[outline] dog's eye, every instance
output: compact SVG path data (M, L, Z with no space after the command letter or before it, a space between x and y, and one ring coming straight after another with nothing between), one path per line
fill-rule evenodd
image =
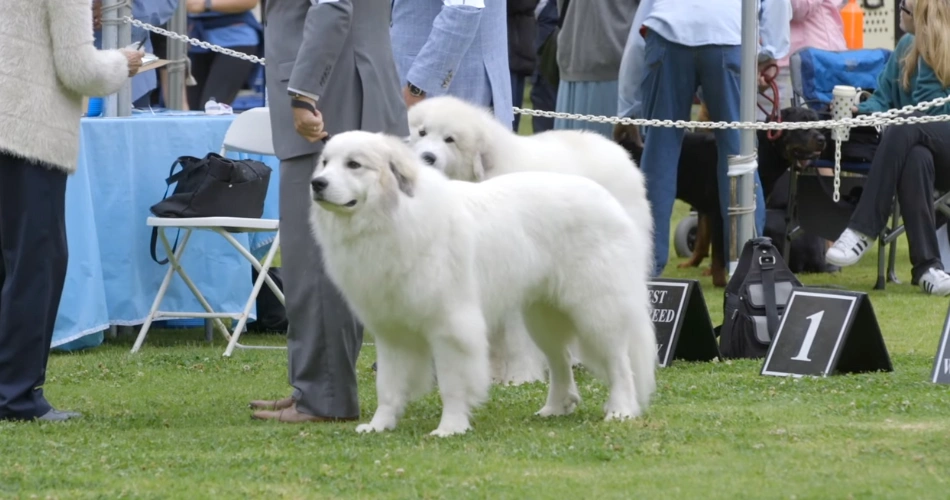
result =
M352 161L347 162L346 167L350 169L357 169L361 168L361 164L357 162L350 160Z
M418 133L420 137L425 137L426 135L426 131L422 129L420 129Z
M447 136L444 140L445 143L454 143L455 141L455 139L451 136Z

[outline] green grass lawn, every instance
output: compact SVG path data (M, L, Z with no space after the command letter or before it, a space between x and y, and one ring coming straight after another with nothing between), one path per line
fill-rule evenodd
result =
M573 416L544 420L532 416L543 404L547 384L493 388L490 401L475 412L471 434L443 440L426 435L438 425L440 406L436 393L412 405L396 431L379 435L356 435L355 423L292 425L250 420L247 401L288 395L284 351L238 351L232 359L221 358L225 343L218 337L208 346L198 330L153 331L139 355L129 355L133 338L121 337L91 351L52 355L46 392L58 407L82 411L86 418L62 424L0 423L0 498L292 498L549 498L740 499L947 498L950 458L944 449L950 442L950 400L947 387L929 384L928 378L948 301L925 296L911 285L891 285L885 292L871 291L876 272L874 251L861 264L836 275L800 276L805 285L831 285L870 293L896 372L812 379L784 379L757 375L762 362L676 363L659 371L657 396L644 417L628 423L602 422L606 388L580 369L577 380L584 402ZM365 345L358 365L363 421L375 410L374 347ZM715 325L722 320L722 292L696 269L679 270L673 258L666 276L699 279ZM249 335L242 338L247 343L284 344L283 336ZM905 248L897 259L902 278L910 280ZM686 207L677 203L674 222L686 214ZM521 132L530 133L530 120L521 120Z
M231 359L222 358L223 340L207 345L201 331L153 331L140 354L129 355L132 338L121 337L91 351L52 355L46 392L59 407L82 411L86 418L64 424L0 423L0 498L800 498L946 498L950 459L944 448L950 441L950 400L946 387L929 384L928 376L948 301L927 297L909 285L893 285L884 292L872 291L875 258L872 252L860 265L837 275L801 276L806 285L834 285L870 293L896 372L798 380L759 376L759 361L691 364L680 362L659 371L657 398L643 418L622 424L602 422L605 386L581 371L578 380L584 402L573 416L546 420L532 416L544 401L546 384L493 388L490 402L474 414L472 434L444 440L427 436L439 420L439 400L435 393L412 405L396 431L380 435L356 435L354 423L294 425L252 421L246 403L253 398L277 398L287 395L285 354L281 351L240 351ZM358 365L364 421L375 409L373 347L365 346ZM721 293L705 277L700 280L715 323L721 322ZM246 335L248 343L282 344L282 336ZM672 259L669 276L699 277L699 269L679 270ZM905 252L898 258L903 277L910 271Z

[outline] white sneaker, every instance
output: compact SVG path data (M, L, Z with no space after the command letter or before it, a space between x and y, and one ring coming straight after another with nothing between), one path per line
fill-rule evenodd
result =
M950 295L950 276L945 271L940 269L930 268L919 280L919 286L924 292L931 295L944 296Z
M834 265L842 267L849 266L857 263L871 245L871 240L867 237L857 232L850 229L846 229L830 248L826 251L826 261Z

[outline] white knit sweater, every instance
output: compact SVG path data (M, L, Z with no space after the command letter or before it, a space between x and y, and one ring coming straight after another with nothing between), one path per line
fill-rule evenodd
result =
M91 0L4 0L0 24L0 150L24 158L37 161L70 173L75 171L78 155L82 96L104 96L117 92L128 77L127 59L118 51L100 51L95 48L92 24Z

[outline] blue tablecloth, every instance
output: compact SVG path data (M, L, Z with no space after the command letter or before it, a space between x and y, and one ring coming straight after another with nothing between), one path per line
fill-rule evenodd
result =
M70 254L66 281L51 347L69 348L78 343L84 346L95 345L102 341L84 336L99 335L111 325L137 325L144 322L167 268L154 262L149 253L151 230L146 224L150 206L159 201L165 193L165 180L175 159L184 155L202 157L209 152L219 152L227 129L234 117L179 113L143 113L127 118L88 118L82 120L80 153L77 173L69 177L66 196L67 236ZM252 288L250 264L226 241L216 234L196 231L191 237L182 265L214 309L220 311L241 311ZM176 274L161 306L164 311L200 311L204 310ZM263 218L278 218L279 169L276 157L256 157L273 168ZM274 233L234 236L257 255L263 255L273 238ZM164 254L159 243L158 256L163 259ZM248 155L228 154L232 157L244 157Z

